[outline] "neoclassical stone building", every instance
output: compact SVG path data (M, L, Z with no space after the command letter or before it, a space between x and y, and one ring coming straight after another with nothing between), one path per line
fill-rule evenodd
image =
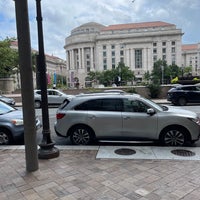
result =
M176 25L160 21L153 22L136 23L126 24L119 24L107 26L93 22L84 24L72 30L70 35L65 40L65 45L68 76L69 87L74 87L77 80L79 81L80 85L84 87L87 86L87 75L89 71L98 71L109 70L116 67L120 61L122 62L132 70L137 78L138 79L142 80L145 72L152 70L154 62L160 59L167 61L168 65L173 64L173 63L179 66L182 64L181 59L182 37L182 30L177 28Z
M195 75L200 75L200 43L196 43L198 44L186 44L182 45L182 67L184 68L186 66L191 66L192 68L192 74Z

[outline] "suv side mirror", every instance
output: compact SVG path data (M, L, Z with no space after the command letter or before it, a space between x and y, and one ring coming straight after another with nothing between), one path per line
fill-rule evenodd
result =
M151 115L155 114L155 110L153 108L149 108L148 110L147 108L147 114Z

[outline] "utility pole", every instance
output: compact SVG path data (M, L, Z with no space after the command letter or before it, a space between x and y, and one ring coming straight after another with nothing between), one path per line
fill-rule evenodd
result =
M26 168L28 172L35 171L38 169L38 155L36 138L35 111L34 105L33 82L32 65L31 56L30 33L29 28L28 9L27 0L15 0L16 23L17 29L18 42L19 60L20 68L21 82L22 104L23 111L24 127L25 152Z
M37 65L39 73L40 89L41 89L42 111L43 131L43 135L42 142L39 144L40 148L38 153L38 157L41 159L49 159L54 158L59 156L59 150L55 147L54 146L54 142L52 142L50 131L49 118L48 106L47 91L47 83L46 68L45 55L44 51L43 32L42 22L41 5L40 0L36 0L37 17L38 33L38 39L39 53L37 61Z

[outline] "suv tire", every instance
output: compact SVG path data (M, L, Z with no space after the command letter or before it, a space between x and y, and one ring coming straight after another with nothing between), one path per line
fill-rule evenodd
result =
M78 125L74 127L73 127L70 132L70 139L72 143L72 144L79 145L87 145L91 143L92 139L92 134L93 136L91 129L89 127L82 125Z
M187 101L185 97L180 97L178 100L178 105L183 106L185 106L187 103Z
M170 127L164 130L161 135L160 140L163 145L168 146L183 146L185 145L187 140L187 136L185 132L186 132L183 128L174 126L173 126L171 127Z

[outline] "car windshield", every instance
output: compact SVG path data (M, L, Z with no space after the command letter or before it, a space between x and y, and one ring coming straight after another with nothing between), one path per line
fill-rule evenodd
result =
M145 101L146 102L151 105L155 108L160 111L166 110L166 106L164 109L164 107L160 105L155 103L155 102L145 98L146 99L143 98Z
M0 102L0 115L10 112L15 111L13 110L17 110L16 109L2 102Z

